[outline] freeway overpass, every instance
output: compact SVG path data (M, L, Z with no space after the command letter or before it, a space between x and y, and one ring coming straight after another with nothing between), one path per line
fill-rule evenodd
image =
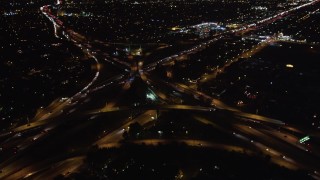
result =
M196 106L178 105L164 105L161 107L159 106L149 107L149 109L157 109L162 108L165 110L175 110L179 109L184 110L193 110L206 111L215 110L211 107L200 107ZM261 134L258 132L252 130L248 131L245 126L238 126L237 128L241 130L242 133L246 133L254 135L258 135L262 137L264 137L260 139L262 140L266 139L267 144L273 143L273 139L268 139L266 135ZM232 112L241 117L246 117L250 119L256 120L258 119L265 120L269 120L269 119L265 117L252 114L245 113L237 111ZM206 47L206 44L201 45L194 47L194 50L186 51L185 51L181 53L177 53L180 55L185 53L186 54L198 51ZM204 95L194 92L180 85L177 87L183 90L184 91L188 91L189 93L193 93L204 96L205 97ZM117 107L119 108L114 108L114 112L116 110L130 110L133 108L131 107ZM9 174L17 174L15 169L12 169L13 170L5 173ZM145 68L144 70L148 71L148 70L152 68L152 64L151 66ZM46 119L51 118L52 115L48 116L47 116L42 120L48 120ZM62 25L61 24L58 20L54 20L54 23L58 24ZM85 87L85 90L89 88L92 84L92 83ZM29 141L26 145L33 144L33 142L31 142L27 139L25 139ZM269 22L267 20L265 21L261 21L262 24ZM44 121L40 121L44 123L42 124L46 124L49 122ZM265 148L265 146L261 146L259 143L258 147ZM148 142L152 143L151 144L155 142L153 140ZM59 119L61 120L61 115L58 115ZM170 62L170 59L164 59L163 61L169 60ZM110 112L107 108L105 112ZM87 48L92 52L91 48ZM64 105L61 109L65 109ZM95 112L98 113L105 113L103 112ZM157 63L163 63L158 61ZM148 108L144 108L145 111ZM274 153L274 150L270 152ZM10 163L12 166L15 165ZM23 172L22 174L26 173L27 172ZM270 149L268 149L269 153ZM3 177L3 175L0 176L1 177ZM54 119L57 120L58 118ZM28 128L27 126L26 129ZM18 166L13 166L16 167Z
M220 111L224 111L226 110L212 107L200 106L185 105L179 104L175 104L177 105L153 105L126 107L128 106L119 107L115 107L105 108L88 112L88 114L97 115L99 115L105 113L121 111L140 111L155 110L159 111L164 110L177 110L196 111L213 112L218 110ZM255 121L253 122L259 121L267 123L275 124L280 126L285 125L285 123L279 120L258 115L250 113L247 113L239 111L228 111L228 110L225 112L228 112L232 114L236 117L246 118L248 120Z

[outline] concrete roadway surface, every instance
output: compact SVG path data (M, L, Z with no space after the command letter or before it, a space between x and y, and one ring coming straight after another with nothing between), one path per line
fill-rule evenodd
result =
M52 158L51 156L42 160L38 160L36 161L23 155L24 151L22 151L22 154L17 156L13 159L10 159L10 163L1 166L2 173L0 173L0 179L20 179L24 177L29 177L32 179L35 177L47 177L55 177L61 173L66 174L73 172L82 164L83 157L84 156L80 154L86 154L86 150L73 157L71 156L76 152L56 152L60 154L58 154ZM109 142L118 141L122 139L122 134L125 128L126 130L130 124L134 122L138 122L143 125L149 123L150 121L154 121L156 114L156 110L150 110L143 113L136 118L132 119L130 118L119 120L112 130L104 132L100 135L101 137L91 144L88 144L85 149L90 146L95 145L104 144L105 142ZM86 127L85 123L84 125L78 125L82 127L76 131L78 132L83 131ZM64 135L60 133L59 137L63 142ZM69 129L67 133L71 133L75 129ZM41 142L40 143L45 144L48 142ZM70 157L66 160L65 159L66 157ZM90 122L91 118L87 121Z
M317 170L320 169L320 166L315 166L319 158L319 153L307 152L305 147L298 143L298 138L289 133L285 134L279 132L277 126L286 129L286 125L281 121L254 114L249 113L245 113L238 110L234 110L226 105L220 101L212 98L212 101L213 102L220 102L215 107L222 110L226 109L232 112L235 117L240 117L252 122L257 123L257 122L269 128L268 130L262 129L264 130L254 129L250 127L248 129L244 129L241 125L234 130L240 131L242 134L245 133L250 137L254 137L254 139L260 139L261 143L254 142L258 148L262 151L266 151L271 154L274 158L278 160L276 163L292 168L296 169L300 168L307 169L313 169ZM187 86L175 83L176 84L171 84L167 82L164 83L172 87L176 87L176 90L182 93L191 93L197 95L205 96L207 99L212 97L210 97ZM295 130L295 132L301 132L298 128L289 126L289 131ZM158 84L159 83L147 78L149 82ZM196 110L198 107L188 107L188 108ZM302 163L296 163L293 159L299 159L297 160ZM279 138L279 134L283 137L288 137L283 139ZM269 124L273 125L277 125L276 127L268 126ZM272 149L269 147L267 147L271 145ZM226 129L229 131L232 129ZM277 151L273 149L279 149ZM178 107L180 105L175 105Z
M45 119L43 120L30 123L30 125L24 125L16 128L13 133L10 133L11 137L1 143L1 147L6 147L7 151L12 151L13 147L17 147L17 153L10 156L12 157L7 157L8 159L0 164L0 170L2 170L2 173L0 173L0 178L7 175L12 174L16 171L19 166L24 166L24 162L18 165L14 163L16 161L16 157L24 154L24 151L36 144L41 140L50 135L53 130L71 119L83 117L85 115L77 110L77 109L86 104L82 104L82 102L86 102L88 97L81 100L75 99L77 103L71 106L71 104L67 110L65 106L64 112L59 115L58 117ZM32 133L32 135L26 135L31 133L29 132L37 130L37 133ZM10 166L13 165L13 167Z
M225 133L233 133L233 135L243 141L247 141L253 144L266 154L270 155L275 163L294 169L301 166L300 161L301 159L286 153L288 148L294 148L273 136L274 132L268 133L261 133L270 127L265 128L265 125L261 123L257 123L258 126L262 126L261 130L253 125L251 121L241 121L241 123L232 123L233 128L226 128L219 124L219 121L212 121L212 119L201 118L201 122L212 125L216 128L224 129ZM24 177L23 175L34 178L45 177L52 177L61 173L68 175L71 172L82 163L79 159L83 158L83 156L77 156L59 162L59 167L55 165L48 170L43 172L39 170L38 165L34 165L30 164L18 171L19 173L10 174L15 178L19 176ZM144 125L156 120L154 118L156 114L155 110L150 110L133 120L129 119L125 121L117 128L109 132L107 132L105 136L94 143L100 147L117 147L122 144L118 143L122 138L123 131L128 128L129 124L133 122L138 122L143 125ZM241 147L225 144L210 142L199 140L185 140L177 140L177 142L183 142L191 146L216 148L220 149L241 151L251 152L250 148ZM148 145L156 145L159 143L164 144L173 142L173 140L156 139L152 140L148 139L144 140L133 141L133 143L139 144L144 143ZM303 161L311 158L306 154L299 152L301 154ZM310 157L315 161L318 160L312 157ZM37 171L31 171L31 169L35 169ZM251 142L252 138L255 141ZM46 165L42 167L45 169ZM18 162L19 165L22 162Z
M152 84L162 84L170 87L183 94L188 94L194 96L196 99L205 101L206 102L211 102L211 105L213 105L213 107L218 109L230 111L237 115L241 117L245 117L256 121L262 121L270 123L272 123L280 125L284 125L285 123L279 120L274 119L255 114L243 112L224 103L220 100L212 97L194 89L186 85L178 83L175 83L164 81L160 79L152 78L152 79L146 76L145 79L146 80ZM176 107L180 107L177 104ZM195 110L197 110L196 107Z
M314 155L304 151L303 147L299 146L291 134L283 132L279 133L277 130L262 123L258 123L254 128L251 126L252 122L249 123L245 122L233 122L232 128L227 128L220 126L218 122L214 123L209 119L203 119L202 117L201 121L202 123L209 124L227 133L231 133L240 140L250 143L258 149L265 154L269 154L272 158L273 162L286 167L293 169L314 169L315 171L320 168L320 165L316 162L318 162L318 157ZM198 140L173 140L155 139L153 140L144 140L132 141L132 143L140 144L153 145L163 144L175 142L183 142L190 146L194 146L215 148L229 150L243 151L244 149L249 152L253 151L244 147L234 147L230 149L225 147L232 147L226 144L223 146L213 142L209 142ZM124 130L128 128L129 123L122 126L113 132L109 134L97 142L98 147L118 147L122 144L118 142L123 139L122 134ZM147 122L152 121L151 114L145 114L143 118L139 120L135 121L143 125L149 123ZM279 138L279 134L282 136L287 136L292 138ZM274 136L274 131L278 132L278 134ZM259 128L262 126L262 129Z
M117 75L108 79L97 82L101 70L99 60L92 54L95 54L93 50L88 48L91 47L86 38L75 32L69 29L63 33L66 38L73 42L82 49L84 53L93 58L96 62L96 73L92 80L80 91L73 96L65 99L58 99L52 102L48 107L44 108L40 108L34 118L29 121L26 125L22 125L6 132L1 133L0 137L10 137L2 143L0 147L4 144L7 146L9 143L8 141L12 140L18 134L24 133L37 128L43 128L44 130L48 128L51 129L55 128L59 123L54 123L54 121L58 121L59 119L63 119L62 117L74 112L79 107L78 103L82 101L88 101L89 99L88 94L103 88L106 88L113 83L119 83L123 80L125 76L123 74ZM53 23L55 27L60 23L64 23L60 21L58 22L58 19L49 12L45 10L45 6L40 9ZM22 150L21 145L21 143L19 144L20 150ZM51 123L56 125L48 125ZM28 142L24 144L31 144Z
M57 110L53 112L48 112L53 115L51 116L56 116L55 120L56 118L57 120L60 115L61 117L61 110L65 110L67 105L65 101L64 103L53 105L54 109L58 109ZM40 123L37 125L43 125L47 124L46 120L50 119L50 116L43 111L37 116L38 120L34 122ZM110 133L110 135L105 137L105 139L98 142L99 144L103 144L103 142L107 142L111 140L118 140L119 138L120 132L118 128L118 131L113 132L115 133ZM190 50L185 51L172 56L174 58L178 56L179 55L183 55L183 53L190 53L190 51L197 52L195 51L200 50L203 48L208 44L204 43L197 46ZM166 63L165 60L159 60L156 64L152 64L144 68L146 69L143 69L148 71L148 70L152 69L152 66L157 64L157 63ZM34 127L38 124L34 124L27 128L19 127L22 129L17 129L17 131L22 131L29 128L29 129ZM5 169L12 169L10 168L16 169L13 162L13 164L9 164ZM144 121L148 122L148 118L142 116L141 120L142 124ZM11 173L6 173L6 171L5 171L1 173L1 177L5 177L5 176L10 174ZM253 119L257 118L261 118L263 120L267 120L258 116L252 116L254 117L249 116L249 118ZM90 86L92 86L93 82L88 84L89 85L84 88L84 90L88 90ZM18 174L19 176L19 173L24 174L18 170L13 170L11 174L16 174L13 172L19 172ZM311 3L307 3L307 5L311 5L316 2L318 2L319 1L315 1ZM233 32L238 32L243 30L244 29L240 29ZM80 92L76 94L76 97L80 95L82 93ZM120 130L127 125L127 123L120 128ZM261 21L260 24L262 24L267 21ZM214 42L214 40L210 40L212 41L206 42L209 43ZM32 162L25 162L25 164L31 163L32 165ZM95 77L96 77L100 74L98 73L97 73ZM24 175L28 177L28 173ZM94 53L90 53L92 57L92 55ZM92 80L95 81L95 78ZM73 98L76 99L78 98ZM243 132L243 127L242 130Z
M152 121L154 121L157 115L157 114L156 110L148 110L140 115L136 118L130 119L132 118L128 118L128 120L126 121L119 127L113 131L108 133L107 135L100 139L96 142L93 144L96 145L101 146L101 145L112 142L118 142L123 139L122 135L125 130L128 130L130 124L136 122L143 126L144 125Z
M247 142L257 148L255 152L259 151L265 154L269 154L272 158L271 160L275 163L279 164L292 169L307 169L313 172L320 170L320 164L318 163L319 157L319 152L311 153L306 151L306 147L299 143L298 142L298 138L293 135L289 132L283 130L279 130L276 126L269 124L262 123L258 122L254 122L241 119L236 120L236 116L233 117L234 120L228 119L224 121L220 121L209 119L203 117L195 116L194 118L200 122L210 125L222 132L228 134L232 133L233 136L237 138L241 141Z
M296 167L300 167L301 165L297 165L295 159L288 155L284 152L275 149L284 147L284 145L275 144L275 145L270 147L270 142L274 142L274 138L270 137L270 135L265 135L260 132L256 132L258 128L252 129L243 125L235 125L235 129L228 128L224 130L227 132L232 132L232 130L236 131L235 136L237 136L243 140L255 139L254 143L259 149L264 150L271 155L272 159L279 164L292 168ZM132 120L128 118L124 123L114 130L108 133L94 144L104 147L107 144L118 142L122 139L122 134L124 130L128 128L129 124L133 122L138 122L143 125L153 121L156 115L156 110L151 110ZM31 166L34 169L39 169L33 166L39 167L36 165L30 165L31 162L26 162L25 164L21 162L17 162L17 164L11 164L5 168L7 170L12 168L14 172L20 172L18 173L12 173L6 177L10 177L12 174L14 178L15 177L20 174L22 175L35 174L42 174L30 170ZM61 166L68 170L73 168L75 163L67 161L68 162L62 162ZM210 145L207 143L199 143L205 145L205 146L216 147L216 145ZM13 168L19 166L19 165L26 168L18 169L19 170ZM187 144L191 145L191 142L196 142L191 140ZM69 163L73 164L72 166L68 165ZM193 143L193 145L197 145L197 143ZM205 121L210 123L210 120ZM148 143L152 143L149 140ZM304 157L303 159L309 159ZM248 130L245 128L249 128ZM9 167L12 165L13 167Z
M320 167L313 167L314 164L318 164L315 162L318 158L319 153L309 153L305 152L306 149L302 145L297 143L298 138L289 133L279 132L278 127L283 127L281 128L286 129L286 125L280 121L255 114L245 113L238 111L233 111L234 118L240 117L246 121L254 123L262 124L259 126L265 126L261 129L255 126L254 130L251 126L248 126L249 129L244 128L243 126L239 126L234 129L233 130L242 134L246 134L249 138L244 138L237 133L234 134L242 138L242 140L257 139L261 142L251 142L263 152L270 153L277 164L283 165L287 167L296 169L300 168L313 169L313 168L317 169ZM214 109L211 107L202 107L183 105L163 105L158 108L161 109L162 106L165 109L180 109L208 111L212 111ZM113 139L119 141L122 137L122 133L126 125L122 127L113 133L109 136L105 136L108 141L103 141L105 145L105 143L111 143L116 141L110 141ZM301 132L299 129L288 125L288 130L296 132ZM117 107L112 110L126 110L126 107ZM298 163L293 160L297 154L299 162L303 163ZM183 89L188 88L187 86L183 86L178 89ZM226 129L224 131L231 131L233 129ZM149 82L153 82L154 80L148 79ZM190 92L194 92L194 90L189 90ZM231 110L228 108L219 108ZM182 91L183 94L187 91ZM97 111L98 113L103 111ZM284 152L283 149L287 149ZM306 166L303 164L309 164ZM282 137L288 137L286 138L281 138Z

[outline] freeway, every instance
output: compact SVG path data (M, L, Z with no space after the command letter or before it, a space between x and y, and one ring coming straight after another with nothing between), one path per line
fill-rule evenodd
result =
M295 141L296 139L290 133L280 132L277 129L262 123L254 123L246 121L236 122L230 122L232 127L226 126L221 122L199 117L194 118L205 124L211 125L227 134L232 134L240 140L245 141L259 149L262 152L270 155L275 163L282 165L289 168L296 169L304 168L311 169L315 168L314 165L316 164L317 158L304 151L303 147ZM147 139L145 140L129 141L133 143L151 145L158 145L159 143L163 144L175 142L182 142L188 145L193 146L216 148L221 149L232 146L228 145L223 145L212 142L208 142L200 140L180 139L152 139L154 140ZM96 143L100 147L118 147L123 144L118 142L123 139L122 135L123 131L128 129L128 122L107 135ZM135 120L134 122L138 122L142 125L149 123L150 121L154 121L154 114L144 114L143 116ZM250 152L254 150L238 147L235 149L225 149L230 150L243 151ZM290 138L279 138L279 136L287 136ZM306 167L305 164L311 164L311 167ZM317 170L320 167L316 167Z
M157 61L153 63L149 64L142 69L142 71L148 71L153 70L156 65L159 64L164 64L175 59L180 56L187 54L195 53L203 49L209 45L210 44L218 40L223 38L226 34L232 33L236 33L244 31L247 31L247 29L253 29L261 27L271 23L290 14L291 13L307 6L315 4L315 3L319 1L312 1L312 2L293 8L283 12L277 14L259 21L258 22L243 26L231 31L227 31L219 34L213 39L210 40L201 44L197 45L190 49L175 54L171 56ZM236 58L235 60L240 59L238 58L250 56L264 47L269 43L273 41L273 38L269 38L265 43L260 44L256 47L252 48L255 50L251 50L242 54L241 56ZM47 6L43 6L41 9L43 13L47 15L48 17L54 24L64 28L63 23L54 16L48 11ZM224 106L220 108L223 108L234 111L236 109L232 109L229 107ZM71 35L78 34L72 31L73 30L68 29L67 32L72 32ZM213 103L222 105L222 103L217 101L218 100L214 100L215 102ZM232 60L227 63L226 62L226 66L231 64L230 63L234 61ZM198 95L205 96L199 92L197 92ZM81 36L82 38L80 39L85 39ZM75 36L78 37L79 35ZM128 64L125 65L128 66ZM87 49L89 52L88 48Z
M172 105L168 104L165 104L161 105L153 105L141 106L131 107L127 106L113 107L104 108L97 110L90 111L87 113L94 115L102 113L106 113L118 111L126 111L143 110L141 111L148 110L186 110L203 111L212 112L210 111L215 111L215 108L211 107L199 106L186 105L180 104Z
M216 98L214 98L202 92L201 92L183 84L177 83L172 83L158 79L153 78L153 79L148 78L146 77L148 82L156 84L162 84L168 86L175 89L175 90L184 94L188 94L193 96L198 99L204 101L204 103L209 102L213 107L221 110L225 110L230 111L236 115L236 116L243 117L250 119L254 121L259 121L276 124L280 125L284 125L285 123L279 120L270 118L263 116L255 114L243 112L228 105L224 103L220 100ZM177 105L173 106L167 106L167 108L171 108L175 107L175 108L179 109L187 108L191 110L205 110L205 109L209 110L213 110L212 108L208 108L204 107L203 108L197 107L188 106L184 105L184 106L180 105ZM164 108L166 107L165 105Z
M67 175L77 170L81 165L85 158L85 156L75 156L77 157L72 157L57 163L56 163L51 166L55 168L51 168L45 167L47 168L41 168L40 170L30 173L29 173L26 175L24 177L23 176L24 174L22 172L22 176L19 176L16 174L12 175L17 177L14 177L11 179L17 179L20 177L23 177L23 180L24 179L43 180L44 179L53 179L55 178L57 174Z
M35 119L31 120L31 124L19 127L13 130L9 135L14 136L21 132L39 127L46 129L53 129L57 127L70 116L66 115L79 113L80 116L84 115L73 109L80 106L78 102L86 100L91 93L108 87L111 82L119 83L126 81L123 75L117 75L111 80L104 80L100 83L97 83L101 70L100 65L100 61L95 55L96 51L91 48L85 37L80 35L73 31L64 27L63 22L58 19L46 10L45 6L40 9L54 25L56 37L60 37L58 34L59 28L62 28L64 36L79 46L85 53L96 61L96 73L93 79L79 92L67 100L62 102L56 101L50 106L42 110L36 115ZM304 164L312 164L312 159L304 154L296 160L293 156L303 148L295 144L297 138L290 134L285 135L288 137L285 143L279 140L283 133L279 133L275 128L269 127L257 127L253 130L244 124L234 124L234 135L240 139L247 141L251 139L256 139L253 144L261 150L267 151L278 164L284 165L290 167L304 167ZM226 105L222 102L182 84L174 83L161 82L150 79L146 79L152 83L158 83L165 84L183 93L192 95L196 98L208 100L212 103L213 107L207 107L183 105L163 105L159 107L168 110L172 109L177 110L182 110L211 111L216 108L233 112L235 117L247 118L253 122L260 121L264 126L270 123L282 126L285 124L281 121L253 114L242 112L232 107ZM144 72L152 71L157 64L165 64L172 61L180 56L187 55L201 51L214 42L225 37L226 34L244 32L263 26L283 17L288 14L307 6L312 5L319 1L313 1L306 4L278 14L255 23L241 27L235 30L225 32L217 35L212 39L204 43L197 45L190 49L180 52L168 57L147 65L141 69ZM118 127L107 133L100 139L93 143L102 147L106 147L111 145L118 146L121 139L123 131L133 122L138 122L143 125L146 125L153 122L157 112L151 108L144 108L144 112L136 118L123 120L119 122ZM5 177L9 179L19 179L25 177L30 177L35 174L39 174L39 164L34 165L32 161L16 161L14 158L9 161L1 164L1 169L5 169L0 175L1 178ZM191 146L195 146L215 148L222 148L230 150L243 150L244 148L199 140L193 140L177 140L177 142L183 142ZM63 165L58 165L55 172L67 173L76 169L76 165L80 165L83 156L60 161ZM34 138L39 139L47 133L27 137L22 141L17 141L21 146L21 151L35 144ZM106 59L104 60L124 70L128 70L131 65L123 61ZM114 104L101 112L94 112L99 115L108 112L122 110L129 110L131 107L118 107ZM149 140L134 141L135 144L143 143L151 145L155 145L159 143L169 143L173 140ZM249 56L260 49L257 46L254 50L242 55ZM42 177L48 177L55 170L51 170L47 174L43 174ZM229 133L231 129L219 127ZM210 124L211 120L200 120ZM298 163L295 161L301 161L304 163ZM15 140L15 137L8 141ZM4 133L5 137L9 133ZM21 167L31 167L21 169ZM307 167L311 169L315 167Z
M145 139L143 140L138 140L128 141L128 143L130 143L140 145L156 146L160 144L162 145L174 143L181 143L191 146L202 148L211 148L223 150L239 152L243 152L244 150L244 148L242 147L226 144L211 142L202 140L194 139L182 139L178 140L166 139ZM116 147L120 147L124 144L123 143L116 143L106 143L100 146L102 148L109 148ZM253 152L248 149L249 150L245 150L250 154L254 154Z
M269 45L276 42L276 36L272 36L270 37L264 41L260 42L255 46L252 46L252 48L233 58L229 60L227 60L225 64L221 67L217 68L210 74L203 74L199 81L201 83L207 82L213 79L215 79L218 74L224 72L224 70L232 64L240 60L241 59L246 59L251 57L256 54Z
M219 40L230 34L240 34L248 32L248 30L252 31L263 27L287 16L288 16L296 11L306 7L311 6L319 2L320 0L314 0L312 1L304 4L279 13L250 24L246 24L239 27L235 29L216 34L213 38L207 41L197 45L187 50L182 51L168 57L161 59L149 64L142 69L145 71L152 71L157 65L158 64L163 64L171 62L181 56L187 55L194 54L201 51L210 45Z

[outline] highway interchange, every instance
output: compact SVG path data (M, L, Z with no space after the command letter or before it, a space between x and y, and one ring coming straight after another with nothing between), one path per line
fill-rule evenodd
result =
M195 115L195 119L200 122L209 125L235 137L249 145L245 147L234 146L230 144L211 142L195 139L188 139L174 140L178 142L182 142L190 146L214 148L228 150L252 152L252 149L270 155L273 162L292 169L307 169L313 178L320 179L320 166L319 161L320 153L318 144L314 144L314 149L311 153L303 144L298 143L300 135L307 135L320 136L317 132L310 131L289 125L279 120L244 112L229 106L217 99L190 87L180 83L167 82L161 79L153 77L150 74L158 64L163 65L171 62L181 56L197 53L219 40L223 39L227 35L257 30L261 27L288 16L305 7L316 5L320 1L313 1L303 5L264 19L257 22L215 35L212 39L170 56L136 68L136 65L113 58L107 54L102 55L96 55L99 50L92 48L91 43L83 36L64 26L62 22L48 10L48 6L41 7L41 11L53 23L56 37L68 39L81 49L87 55L95 61L95 74L91 81L79 92L68 98L55 100L47 107L40 109L37 114L28 124L18 127L0 135L3 140L1 144L1 150L5 155L5 161L0 163L0 179L21 179L26 178L35 179L52 178L60 174L67 175L79 169L89 146L96 145L103 147L121 147L122 133L131 123L136 122L145 125L156 120L158 115L158 111L174 110L216 113L228 113L232 117L229 122L221 122ZM108 113L125 112L123 117L113 124L96 139L86 144L87 148L72 149L65 155L61 152L52 155L52 158L34 160L25 156L28 152L37 150L36 146L46 146L51 136L57 136L56 140L64 139L65 135L59 134L59 128L69 121L73 123L80 121L79 125L70 128L66 134L74 132L80 132L89 124L97 118L102 117ZM135 78L141 78L157 95L163 104L152 106L132 107L119 104L118 98L129 89ZM271 38L233 59L226 61L225 66L219 68L212 74L203 76L202 81L216 77L216 71L223 71L225 67L241 58L255 54L262 48L275 40ZM196 105L180 104L174 104L169 97L168 91L176 91L183 95L181 98L193 98ZM131 143L152 145L169 143L173 140L159 139L135 140ZM120 73L105 79L102 64L118 67ZM131 110L140 112L135 116L130 115ZM98 98L101 102L99 107L94 105ZM101 98L101 93L108 97ZM16 149L14 153L10 153L12 149Z

